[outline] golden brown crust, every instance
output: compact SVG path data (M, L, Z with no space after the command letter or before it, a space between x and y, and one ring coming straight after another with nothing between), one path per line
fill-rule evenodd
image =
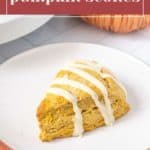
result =
M97 16L91 16L86 17L86 16L81 17L82 19L83 20L88 23L98 27L105 30L116 32L126 33L129 32L144 28L150 26L150 15L141 16L137 15L101 15Z
M42 141L50 141L53 139L63 137L67 137L72 136L73 131L74 127L73 120L74 113L72 107L73 106L69 103L68 103L63 106L62 106L59 108L52 109L49 104L46 106L43 104L50 100L47 100L45 99L41 104L37 112L37 117L41 119L39 119L40 125L40 127L42 130L40 137ZM82 110L83 121L84 125L84 129L85 131L89 131L101 126L105 125L104 120L98 109L96 108L94 102L89 98L79 102L78 104ZM115 119L117 119L129 111L129 106L125 101L121 100L116 100L112 105L114 112ZM48 111L44 111L46 110L45 107L48 108L49 105L49 110ZM42 113L41 111L42 109Z
M37 116L39 123L39 124L41 131L40 137L42 141L51 141L52 139L72 136L73 131L74 127L73 119L74 115L72 104L63 97L51 94L48 93L37 109ZM83 126L85 131L89 131L101 126L105 125L104 120L101 113L99 111L94 102L89 94L79 89L75 88L65 85L53 85L53 87L58 87L66 90L70 92L77 97L78 101L78 105L81 110L83 119ZM129 105L127 104L125 94L123 90L110 78L102 79L96 72L89 70L83 69L87 72L99 80L107 87L109 98L111 101L112 107L114 114L115 119L119 118L120 117L129 111ZM84 79L77 75L71 72L67 71L60 71L57 75L57 77L60 77L67 76L68 79L74 80L87 85L98 94L100 101L104 103L102 93L92 84L85 79ZM103 68L102 71L111 74L107 69Z

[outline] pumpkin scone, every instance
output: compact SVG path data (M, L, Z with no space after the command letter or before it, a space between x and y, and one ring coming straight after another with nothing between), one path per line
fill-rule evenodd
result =
M47 91L45 96L37 110L37 118L39 122L40 132L40 139L43 141L50 141L57 138L67 137L74 136L80 136L83 132L92 130L99 127L106 125L112 125L116 119L126 114L129 110L129 105L126 101L126 90L122 85L114 76L109 70L103 67L98 63L94 61L88 61L77 61L72 63L66 67L62 69L57 73L56 77Z

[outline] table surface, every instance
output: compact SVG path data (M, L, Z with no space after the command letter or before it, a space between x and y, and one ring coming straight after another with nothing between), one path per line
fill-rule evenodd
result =
M150 28L149 28L139 31L126 34L118 34L104 31L97 28L89 25L85 23L78 18L70 17L55 17L52 19L43 26L30 34L23 37L14 41L12 41L8 43L0 45L0 64L5 62L5 61L13 56L17 55L17 54L35 47L41 46L47 44L57 43L64 42L85 42L99 44L115 48L119 50L134 56L140 59L146 63L146 64L150 65Z

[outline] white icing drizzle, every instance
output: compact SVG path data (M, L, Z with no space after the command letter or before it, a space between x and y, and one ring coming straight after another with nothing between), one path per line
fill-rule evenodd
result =
M56 88L50 87L52 88L49 88L47 92L53 94L58 95L63 97L72 103L74 112L75 112L74 121L74 129L73 136L81 136L84 130L83 128L83 124L81 111L77 104L77 100L78 101L76 97L67 91L60 88Z
M109 119L109 125L113 124L114 120L115 120L113 115L113 111L111 107L111 103L108 97L108 93L106 88L101 81L100 81L85 71L75 68L71 67L65 67L67 68L63 68L62 70L67 71L69 71L76 74L85 79L96 86L102 93L104 97L105 104L105 108L106 108Z
M69 79L67 75L63 77L59 78L56 78L52 83L52 85L67 85L81 90L89 94L94 102L98 109L101 113L104 119L106 125L110 125L113 124L114 120L113 111L111 106L111 102L108 96L108 92L107 89L102 82L97 79L89 73L81 69L88 69L96 72L103 78L111 78L125 93L126 95L126 91L123 85L119 82L111 75L106 73L102 73L101 70L102 70L102 66L96 62L88 61L77 61L79 62L75 62L69 65L69 67L64 68L61 70L68 71L74 73L84 79L96 86L102 93L103 95L105 104L104 104L100 102L97 94L94 90L90 88L86 85L77 81ZM82 114L77 102L78 102L77 97L72 94L66 90L65 90L61 88L51 87L48 89L48 93L49 93L61 96L68 100L68 101L72 103L73 109L74 113L75 111L74 121L74 127L73 136L77 136L82 135L82 134L84 131L83 125L83 121Z
M105 79L106 78L110 78L124 91L126 98L127 96L127 92L123 85L118 81L111 75L107 73L104 73L100 72L102 68L102 66L100 64L91 62L92 61L84 61L83 63L85 64L77 63L73 63L69 65L76 68L79 68L91 70L97 72L101 77Z
M94 69L98 71L99 71L104 67L102 65L94 61L93 63L93 61L85 60L84 61L80 60L82 61L77 61L70 64L71 65L75 65L73 64L78 65L84 65L89 66L89 67Z
M109 125L110 121L109 123L109 118L107 112L107 110L105 108L104 104L103 104L99 101L98 96L94 91L87 86L76 81L64 78L56 78L52 83L52 85L58 84L59 85L67 85L81 90L89 94L93 100L95 104L101 113L103 117L106 124L107 125Z

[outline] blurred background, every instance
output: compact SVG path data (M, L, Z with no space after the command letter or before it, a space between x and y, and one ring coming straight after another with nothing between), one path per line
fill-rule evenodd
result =
M150 28L146 28L142 30L136 31L129 33L115 33L102 30L88 24L82 21L80 18L76 17L50 17L34 29L31 29L30 33L28 32L24 34L28 34L26 35L22 35L16 39L10 40L11 41L0 42L0 64L5 62L7 59L11 58L11 57L23 52L36 47L48 44L64 42L85 42L99 44L115 48L121 51L132 55L140 59L146 63L146 64L150 65ZM18 27L14 25L17 29L18 30L22 30L27 26ZM4 33L0 35L2 38L4 34ZM0 29L1 27L1 21L0 23ZM11 37L15 36L13 35L13 33ZM14 26L12 29L13 29L14 32Z

